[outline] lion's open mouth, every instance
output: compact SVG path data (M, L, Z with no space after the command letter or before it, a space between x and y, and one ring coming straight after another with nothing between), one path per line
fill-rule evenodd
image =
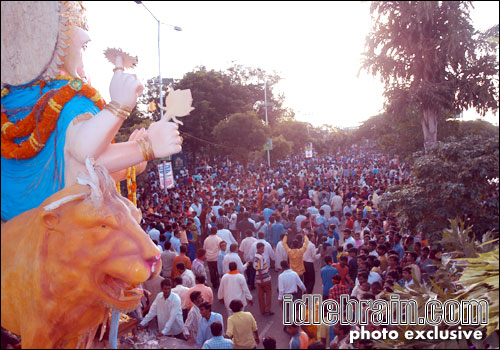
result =
M102 284L102 290L110 297L114 300L120 302L129 302L136 301L142 297L143 293L142 288L137 288L133 285L126 282L120 279L113 277L109 275L106 275Z

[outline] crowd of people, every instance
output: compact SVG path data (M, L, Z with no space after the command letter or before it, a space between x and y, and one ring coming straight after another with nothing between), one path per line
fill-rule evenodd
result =
M353 150L350 154L338 154L320 159L290 158L271 167L250 165L246 170L239 164L223 161L203 167L195 173L184 169L174 188L164 192L155 171L149 172L147 185L138 191L138 206L143 212L142 226L162 252L162 272L156 279L144 283L145 295L143 305L135 314L141 321L139 327L145 327L156 315L160 334L179 338L206 348L254 348L262 341L264 348L275 348L276 341L271 335L260 340L256 319L245 308L254 302L251 291L256 289L260 314L267 317L283 311L275 305L283 305L283 297L291 294L293 301L313 292L317 282L322 284L322 298L340 301L342 295L367 300L385 297L393 291L396 284L406 286L427 281L434 271L433 261L439 260L439 251L431 248L424 234L412 235L403 232L394 216L379 209L382 194L391 186L409 181L409 174L405 165L384 155L368 151ZM319 326L286 326L283 330L290 335L289 348L370 348L370 341L348 342L351 326L323 324ZM212 311L212 305L218 301L224 304L227 316ZM279 274L278 281L270 279L272 268ZM319 268L321 281L315 279ZM224 317L228 326L224 330Z

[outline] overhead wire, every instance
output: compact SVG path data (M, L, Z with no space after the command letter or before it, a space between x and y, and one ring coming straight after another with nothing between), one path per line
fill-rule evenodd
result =
M230 147L225 145L213 143L213 142L199 138L188 133L184 131L180 131L181 136L187 136L202 142L216 146L230 149L234 149L234 147Z

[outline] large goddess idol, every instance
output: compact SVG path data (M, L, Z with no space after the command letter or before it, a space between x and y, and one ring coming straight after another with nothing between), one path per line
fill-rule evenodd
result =
M84 70L82 56L89 38L82 4L78 2L10 1L1 3L1 77L2 81L1 116L1 326L20 336L23 348L91 348L100 323L102 338L110 310L114 310L110 336L115 342L119 313L137 309L143 294L139 285L146 280L155 278L161 269L160 251L140 226L141 213L132 203L117 192L114 181L125 179L125 169L136 165L139 173L145 169L147 161L168 156L181 150L182 139L179 135L175 117L187 115L192 110L190 90L171 92L166 99L166 118L151 124L148 130L135 130L128 142L112 143L113 138L134 107L143 87L134 75L125 73L123 69L131 67L134 59L120 50L107 50L107 57L115 66L109 90L111 99L108 105L87 81Z
M123 122L135 106L143 87L133 74L124 73L124 59L116 56L114 74L109 87L111 102L106 104L95 89L88 83L85 75L82 56L89 40L83 6L78 2L2 2L1 21L1 78L2 82L1 115L1 215L4 222L27 210L37 207L48 197L59 190L74 183L79 172L85 171L85 160L88 156L107 169L115 180L124 180L127 167L137 166L138 173L144 170L148 160L165 157L180 151L182 140L179 135L177 124L166 120L155 122L146 130L136 130L127 142L112 144L112 140Z

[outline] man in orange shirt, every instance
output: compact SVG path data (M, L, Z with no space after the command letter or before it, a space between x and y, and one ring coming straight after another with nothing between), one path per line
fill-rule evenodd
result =
M346 213L345 215L346 219L346 223L345 228L350 229L352 231L354 228L354 220L353 222L351 213Z
M187 246L185 245L181 245L180 248L180 255L174 257L173 261L172 274L171 278L173 279L181 275L177 268L177 264L181 262L185 265L186 269L190 269L192 268L191 261L187 255L186 256L187 250Z
M201 296L203 300L203 302L209 302L211 305L213 302L213 293L212 288L208 287L210 286L205 285L206 280L205 276L201 275L197 275L195 279L196 279L196 283L194 287L191 287L188 291L186 295L186 307L189 311L194 304L194 302L190 299L190 295L194 292L197 291L201 293Z
M307 248L309 240L306 234L304 237L304 242L301 248L299 248L299 241L295 240L292 243L292 248L289 248L287 241L288 235L285 235L283 241L283 245L287 254L289 258L290 264L290 268L294 271L303 279L303 275L305 271L303 260L303 256Z
M339 258L339 263L331 265L336 268L341 279L342 284L354 286L354 284L349 274L348 259L348 257L344 255Z

